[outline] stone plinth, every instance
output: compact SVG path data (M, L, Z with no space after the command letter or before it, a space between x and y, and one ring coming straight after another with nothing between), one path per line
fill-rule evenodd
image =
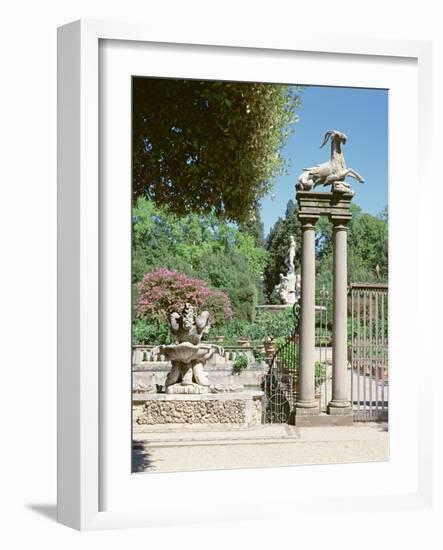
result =
M328 216L331 221L337 220L351 220L352 216L350 205L353 197L352 193L321 192L303 191L298 191L296 196L299 208L299 215L300 220L305 219L317 219L322 215Z
M224 430L231 428L247 428L260 425L262 417L262 400L263 392L259 391L197 395L151 394L145 394L143 403L139 401L134 404L133 415L134 431L148 431L154 429L161 429L206 428L213 429L217 427Z

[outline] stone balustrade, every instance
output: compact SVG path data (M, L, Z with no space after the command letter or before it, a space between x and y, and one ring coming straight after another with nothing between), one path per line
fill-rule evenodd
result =
M133 345L132 364L135 370L150 363L167 363L167 361L163 355L159 351L159 346L140 344ZM223 347L224 352L223 356L215 355L208 361L208 365L213 364L221 364L234 363L236 358L239 353L245 354L250 364L254 363L255 359L251 347L233 346L223 346L223 344L215 344Z

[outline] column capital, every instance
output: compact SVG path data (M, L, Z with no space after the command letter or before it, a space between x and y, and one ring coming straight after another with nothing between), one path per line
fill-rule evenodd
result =
M337 231L342 230L347 230L350 222L351 218L332 218L331 216L331 221L333 225L333 229Z
M303 229L315 229L316 222L318 221L319 217L317 216L300 216L299 214L299 219Z

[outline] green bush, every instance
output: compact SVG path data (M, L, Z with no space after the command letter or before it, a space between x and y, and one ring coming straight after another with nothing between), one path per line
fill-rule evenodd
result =
M133 324L132 336L133 344L146 344L157 345L170 343L171 339L170 335L169 326L166 321L155 320L148 322L141 319L136 319Z
M235 373L239 373L243 370L247 368L248 362L246 354L240 352L236 355L235 360L233 366L233 370Z
M250 338L252 342L258 342L269 338L273 340L279 340L282 344L287 338L293 334L298 322L298 316L294 317L291 309L288 309L281 313L273 314L265 312L260 314L254 322L250 322L235 318L227 324L216 329L216 334L225 336L224 344L229 345L234 345L239 337L244 337Z
M258 325L261 338L269 338L273 339L282 338L287 338L293 334L298 324L298 312L294 315L292 309L288 308L282 313L274 314L266 312L262 313L257 320L256 324Z
M239 282L237 287L225 289L229 297L230 297L235 314L239 319L250 322L253 322L255 318L255 307L257 303L257 297L258 293L257 288L253 282L239 277Z
M260 363L264 361L266 357L266 353L258 348L257 346L254 346L252 350L254 357L255 361L258 363Z

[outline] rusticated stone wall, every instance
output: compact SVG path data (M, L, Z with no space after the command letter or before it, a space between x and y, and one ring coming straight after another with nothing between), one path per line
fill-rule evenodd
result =
M262 406L261 392L238 393L214 395L176 395L158 394L146 395L146 401L136 403L133 410L134 420L134 430L139 431L145 430L151 427L164 425L207 425L213 427L247 427L261 424Z
M233 400L229 401L217 401L205 402L189 401L147 402L144 406L141 414L137 420L137 424L159 424L182 423L226 423L241 424L245 422L245 402L240 400Z

